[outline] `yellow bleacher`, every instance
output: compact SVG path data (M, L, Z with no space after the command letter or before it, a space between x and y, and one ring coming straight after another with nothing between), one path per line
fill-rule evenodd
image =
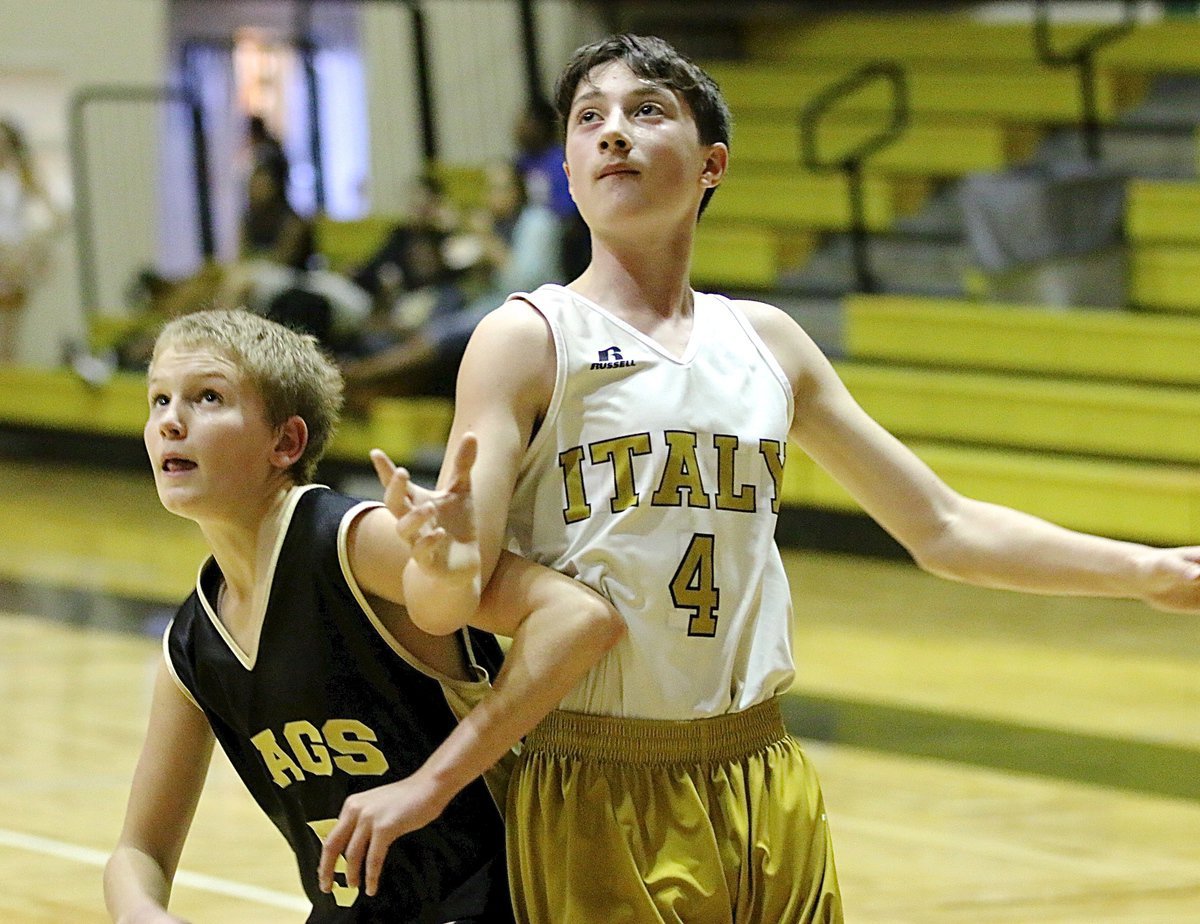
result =
M0 368L0 421L1 425L140 439L147 415L146 380L142 374L121 372L99 387L89 385L69 370L11 366ZM409 463L439 456L449 430L452 408L450 401L432 398L397 399L381 398L374 401L366 418L345 418L326 456L342 462L365 463L370 448L385 448L397 462Z
M1200 319L1108 310L1050 310L1040 307L902 295L851 295L844 300L844 335L847 354L858 359L935 366L984 369L1182 385L1200 385Z
M854 61L882 58L916 64L930 61L986 64L1038 64L1031 24L1018 22L990 22L969 14L940 13L923 15L907 13L900 15L853 13L799 18L793 21L765 20L748 26L748 43L761 58L779 61L813 60ZM1173 18L1149 23L1139 23L1136 29L1102 48L1096 57L1101 68L1131 72L1154 72L1200 70L1200 24L1193 19ZM1095 25L1052 21L1050 37L1055 50L1071 49L1097 30Z
M707 215L713 221L756 221L765 226L797 229L834 230L848 227L850 219L850 202L846 182L840 175L807 173L796 170L786 172L749 167L730 170L710 205ZM864 195L867 224L873 230L886 230L907 210L901 186L870 176L865 183Z
M815 96L865 62L901 61L906 68L911 121L901 136L863 161L866 228L875 233L890 231L897 219L918 210L937 181L977 171L996 171L1028 160L1048 126L1077 122L1081 107L1076 73L1037 62L1030 26L991 26L960 15L846 14L773 19L748 29L745 60L704 63L728 99L735 118L731 169L705 221L738 227L739 234L718 234L733 250L718 257L715 247L702 247L695 263L699 280L719 286L771 288L784 270L796 268L779 257L778 229L814 234L848 230L852 223L847 181L837 174L809 174L801 165L799 114ZM885 125L893 104L893 87L873 80L834 105L820 120L816 145L824 162L835 161ZM1103 69L1097 77L1097 100L1102 118L1111 118L1135 101L1145 82L1132 89L1126 70ZM1089 30L1055 28L1055 42L1070 43ZM773 231L767 237L750 233L757 224ZM767 253L754 252L766 241Z
M1200 342L1200 319L1081 309L1058 310L921 297L855 295L845 303L845 358L836 364L849 389L870 413L907 443L950 484L969 495L1025 510L1072 528L1161 543L1195 542L1200 535L1200 456L1200 365L1194 361ZM848 512L857 509L847 495L796 451L787 463L787 502Z
M1027 126L1005 126L999 120L916 119L896 142L871 156L867 162L869 168L883 175L914 175L922 177L957 177L973 171L999 170L1032 155L1039 134ZM772 115L751 111L737 118L732 148L735 170L744 164L796 168L801 164L800 134L796 119L781 119ZM843 117L823 121L818 131L818 147L832 159L851 150L867 136L878 129L877 120Z
M837 364L840 376L863 407L889 429L908 437L1132 459L1145 459L1192 464L1200 463L1200 391L1192 387L1162 386L966 371L920 368L854 361Z
M1200 534L1200 473L1192 466L1174 466L1081 457L1054 456L1039 452L987 449L907 440L909 446L948 483L964 494L1035 514L1069 528L1161 544L1195 544ZM784 503L849 513L861 512L849 496L815 464L793 449L785 467Z
M1196 285L1200 275L1200 251L1193 245L1134 246L1130 251L1130 299L1133 304L1143 307L1167 311L1200 313L1200 288Z
M1131 179L1127 184L1125 227L1127 237L1135 244L1155 243L1200 244L1200 182L1193 180Z
M1196 284L1200 268L1200 198L1200 182L1189 180L1133 179L1127 185L1125 229L1130 249L1130 300L1139 306L1170 311L1200 312L1200 289Z
M783 266L796 264L816 246L815 235L801 231L788 231L753 223L724 222L707 216L698 226L694 242L692 279L700 287L769 288L775 283Z
M913 64L907 70L912 113L932 117L971 117L1031 123L1071 123L1080 117L1077 79L1073 73L1032 64L999 64L986 68L976 63L949 64L936 62ZM837 64L810 64L753 60L705 65L727 97L734 112L753 111L784 114L799 110L818 92L847 74L855 66L852 60ZM880 81L865 86L835 111L842 114L856 113L862 116L884 115L890 110L892 90ZM1115 80L1101 77L1097 87L1097 103L1102 117L1112 117L1129 103Z

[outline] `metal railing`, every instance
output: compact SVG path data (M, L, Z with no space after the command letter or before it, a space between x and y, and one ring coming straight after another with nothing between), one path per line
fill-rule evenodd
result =
M100 85L82 89L73 96L70 106L69 141L76 209L76 239L81 305L86 317L97 311L100 301L92 185L86 138L86 118L88 111L97 105L107 103L172 103L183 105L189 112L189 130L193 164L193 179L198 215L199 249L204 258L211 258L216 251L210 191L208 156L202 107L197 99L185 90L168 87L125 85Z
M896 62L870 62L820 91L808 101L801 111L798 122L802 165L815 172L841 172L846 179L849 198L853 263L859 291L872 292L877 290L877 283L870 266L863 169L864 163L869 157L898 140L908 128L910 116L908 85L903 67ZM877 80L885 82L891 88L891 105L888 122L879 132L868 136L852 148L833 157L824 157L819 149L818 132L821 121L835 105Z
M1102 124L1097 97L1095 56L1100 49L1132 31L1136 26L1137 9L1134 0L1123 0L1121 21L1099 28L1073 47L1064 49L1056 48L1053 43L1050 0L1034 0L1033 39L1040 60L1048 66L1058 68L1074 67L1077 71L1081 108L1081 131L1088 160L1095 162L1100 159L1102 152Z

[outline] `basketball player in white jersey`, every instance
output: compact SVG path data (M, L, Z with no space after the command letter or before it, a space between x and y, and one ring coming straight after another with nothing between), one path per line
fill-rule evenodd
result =
M695 222L729 164L729 115L718 89L702 71L658 39L623 35L580 48L558 81L557 105L566 122L566 166L572 194L591 231L592 263L574 282L514 296L479 324L461 366L449 454L468 431L478 435L475 508L485 576L504 547L551 566L607 595L627 622L627 635L528 737L509 792L507 821L511 886L518 921L545 924L686 922L690 924L837 922L843 917L820 788L799 747L783 728L777 699L793 682L790 595L773 539L787 439L814 458L929 571L951 579L1037 593L1132 597L1164 609L1200 611L1200 548L1165 550L1072 532L1025 514L960 496L859 408L817 347L792 318L770 305L694 292L689 279Z

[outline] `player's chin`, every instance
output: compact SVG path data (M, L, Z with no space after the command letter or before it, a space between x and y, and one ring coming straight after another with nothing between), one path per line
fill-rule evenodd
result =
M196 492L181 485L172 483L162 478L156 478L156 489L161 504L167 511L180 516L189 517L195 513L198 507L199 499Z

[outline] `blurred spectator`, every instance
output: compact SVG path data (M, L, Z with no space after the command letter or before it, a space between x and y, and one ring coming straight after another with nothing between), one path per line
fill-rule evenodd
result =
M133 288L140 316L117 349L120 365L134 367L145 365L158 325L172 317L209 308L245 308L316 336L331 351L338 352L356 337L371 308L371 297L346 277L327 271L309 269L315 246L313 223L299 215L289 204L277 170L269 165L258 165L250 176L248 208L241 227L240 260L230 265L208 263L188 279L164 280L152 271L141 272Z
M316 336L328 348L340 353L353 338L370 312L371 297L343 275L309 268L315 249L315 235L312 222L300 216L289 203L279 175L270 166L260 165L252 171L249 189L249 206L242 226L241 261L226 272L219 301L230 307L241 305L267 317Z
M460 217L445 196L442 183L430 174L423 174L414 180L410 189L410 200L403 220L394 228L372 256L351 274L354 282L371 294L382 314L389 313L394 302L402 293L417 290L442 282L448 270L440 251L448 235L456 229Z
M251 172L248 189L248 205L241 227L241 255L243 259L264 259L299 270L306 268L314 251L314 236L312 223L295 212L288 201L285 187L279 175L271 166L259 165Z
M558 230L556 215L548 206L529 198L523 175L510 164L499 163L489 166L486 172L487 194L486 208L469 216L468 231L481 243L483 264L487 271L488 289L481 298L495 307L511 292L530 291L543 283L563 281L560 255L557 244Z
M49 266L52 237L60 219L35 170L33 159L24 136L15 123L0 119L0 364L10 364L15 358L18 328L30 291L44 276Z
M460 359L476 323L512 292L529 291L546 282L561 281L559 222L549 207L528 200L521 177L512 164L502 163L487 168L487 209L471 216L465 233L448 237L440 251L444 265L446 254L453 253L458 261L467 252L474 253L474 299L455 305L453 296L445 291L422 325L392 346L372 356L346 364L347 398L351 408L362 408L374 395L422 395L452 396Z
M256 114L250 116L247 121L247 144L249 152L249 174L260 167L270 171L280 188L286 190L289 177L289 162L282 145L278 138L269 130L263 117Z
M534 98L518 118L513 132L517 150L515 164L524 181L530 201L547 206L557 217L561 226L561 250L560 259L565 281L576 278L587 266L590 259L590 235L571 197L564 165L565 156L560 136L558 117L551 103L541 98Z

